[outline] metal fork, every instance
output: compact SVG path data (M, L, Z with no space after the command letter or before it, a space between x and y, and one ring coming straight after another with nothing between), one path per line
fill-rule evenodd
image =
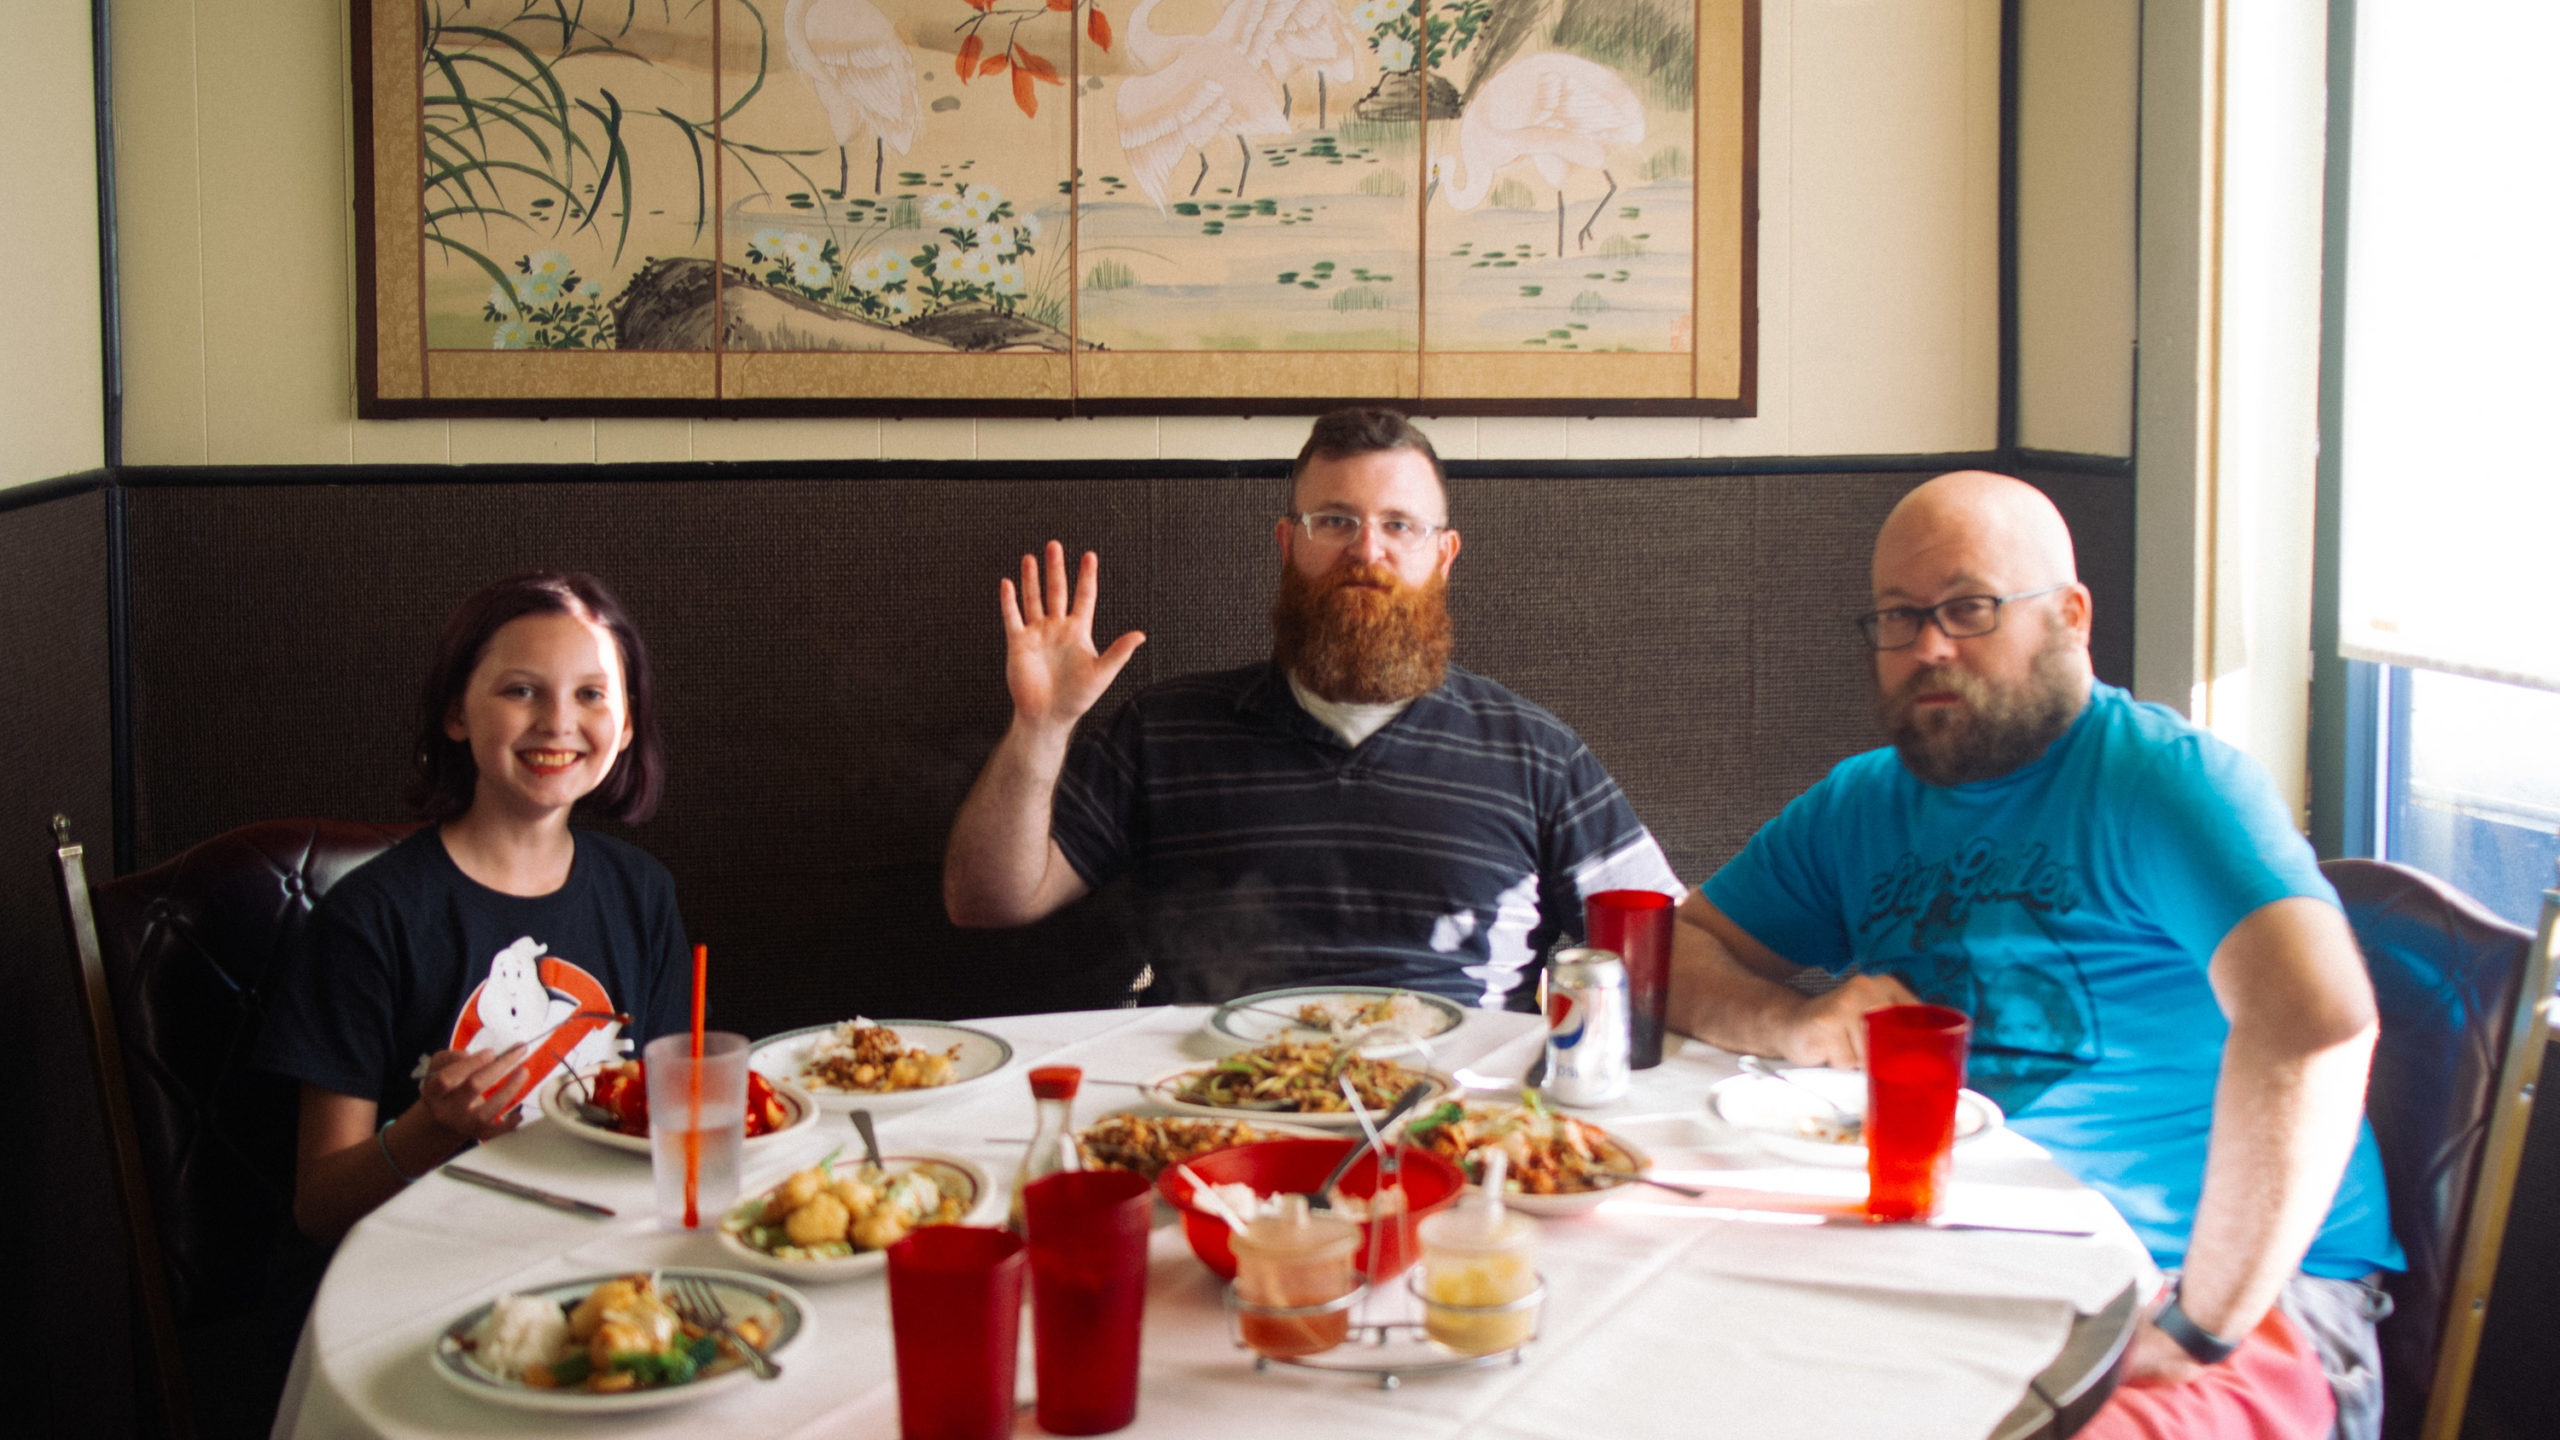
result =
M759 1347L744 1337L729 1319L722 1303L707 1282L696 1276L662 1277L662 1287L673 1309L680 1319L701 1329L725 1334L744 1356L748 1365L757 1378L767 1380L778 1378L782 1368Z

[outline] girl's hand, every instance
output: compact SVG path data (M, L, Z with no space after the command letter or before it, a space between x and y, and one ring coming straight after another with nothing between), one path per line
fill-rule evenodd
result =
M1095 704L1145 638L1135 630L1120 636L1106 652L1096 652L1091 633L1098 586L1098 558L1090 551L1083 556L1076 585L1071 592L1065 569L1063 546L1052 540L1045 548L1046 585L1044 597L1039 562L1024 555L1019 593L1011 580L1000 581L1000 600L1007 640L1007 678L1018 719L1053 726L1070 726Z
M484 1141L516 1128L521 1118L514 1110L531 1086L522 1066L532 1047L523 1043L499 1052L477 1052L455 1049L438 1052L429 1058L428 1073L421 1084L419 1104L432 1122L461 1140Z

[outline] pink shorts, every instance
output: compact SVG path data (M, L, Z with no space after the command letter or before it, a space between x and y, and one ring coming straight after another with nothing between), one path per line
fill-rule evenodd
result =
M2262 1322L2224 1363L2206 1368L2199 1377L2175 1387L2123 1385L2079 1433L2081 1440L2324 1440L2335 1426L2336 1406L2317 1350L2280 1309L2271 1308Z

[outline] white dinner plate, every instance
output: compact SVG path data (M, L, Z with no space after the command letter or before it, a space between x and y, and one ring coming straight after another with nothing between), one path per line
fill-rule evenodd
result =
M1318 1127L1328 1130L1359 1130L1358 1114L1349 1110L1329 1112L1276 1111L1209 1105L1182 1098L1174 1092L1191 1078L1216 1068L1215 1062L1181 1067L1152 1077L1138 1087L1142 1100L1180 1114L1230 1120L1266 1121ZM1434 1087L1415 1108L1431 1105L1455 1091L1455 1083L1450 1076L1436 1071L1416 1069L1414 1073ZM1368 1112L1373 1124L1384 1113L1373 1109Z
M973 1028L930 1021L890 1020L873 1022L896 1033L903 1047L940 1052L959 1046L952 1083L921 1089L875 1092L841 1090L813 1083L803 1074L808 1056L821 1036L836 1029L834 1023L805 1027L758 1040L751 1053L750 1066L771 1080L791 1082L807 1091L823 1109L839 1113L864 1108L877 1112L914 1108L983 1082L1007 1067L1013 1056L1011 1045L999 1036Z
M1246 1117L1222 1117L1220 1124L1240 1119L1251 1125L1254 1131L1252 1139L1234 1143L1245 1144L1280 1138L1338 1138L1335 1132L1298 1123L1298 1116L1278 1116L1275 1112L1256 1112ZM1095 1158L1090 1148L1092 1132L1111 1119L1125 1117L1159 1121L1206 1122L1206 1117L1187 1116L1171 1117L1151 1114L1135 1109L1120 1109L1099 1116L1078 1131L1078 1141L1085 1146L1088 1166L1100 1168L1131 1168Z
M743 1362L684 1385L605 1393L571 1389L542 1389L500 1376L480 1364L463 1339L494 1308L494 1298L459 1317L440 1333L429 1358L435 1372L455 1388L493 1403L519 1409L565 1414L601 1415L636 1411L683 1403L754 1381ZM814 1330L815 1316L808 1300L788 1287L756 1276L708 1268L666 1267L655 1272L663 1281L684 1276L705 1280L729 1317L770 1316L774 1338L763 1348L777 1358ZM517 1292L571 1307L603 1283L633 1271L600 1273Z
M1371 1003L1402 996L1413 1002L1407 1009L1414 1023L1409 1031L1425 1041L1454 1031L1465 1022L1465 1008L1445 997L1390 987L1348 986L1318 986L1274 990L1242 996L1216 1008L1206 1023L1211 1034L1224 1042L1254 1047L1278 1039L1325 1039L1333 1032L1328 1026L1298 1019L1302 1006L1317 1005L1346 1014ZM1361 1046L1362 1053L1382 1055L1415 1048L1385 1036Z
M1861 1143L1828 1141L1808 1132L1808 1123L1832 1118L1819 1096L1830 1099L1851 1115L1864 1116L1867 1079L1864 1073L1815 1067L1780 1071L1798 1084L1746 1073L1719 1082L1709 1092L1709 1109L1774 1154L1802 1163L1865 1167L1867 1148ZM2004 1127L2006 1119L1997 1103L1969 1088L1959 1092L1956 1115L1956 1143L1959 1147Z
M1611 1169L1626 1177L1597 1189L1551 1194L1534 1194L1506 1188L1505 1207L1543 1216L1576 1215L1592 1210L1613 1196L1624 1192L1637 1176L1647 1173L1654 1163L1643 1150L1612 1131L1584 1121L1587 1130L1598 1131L1604 1139L1606 1149L1616 1152ZM1417 1107L1416 1119L1407 1121L1405 1128L1409 1134L1433 1107ZM1471 1180L1466 1187L1470 1192L1481 1192L1481 1185ZM1477 1109L1518 1108L1475 1103Z
M885 1267L885 1250L863 1251L842 1257L794 1259L768 1254L748 1243L741 1233L760 1213L766 1197L778 1184L740 1201L723 1215L718 1231L719 1241L734 1259L765 1273L806 1282L836 1281L877 1273ZM986 1170L968 1158L939 1152L883 1155L883 1165L892 1176L922 1164L930 1167L937 1184L955 1183L965 1188L961 1224L989 1224L999 1219L999 1197ZM838 1157L833 1168L840 1174L850 1174L861 1166L860 1156Z
M573 1078L564 1070L544 1082L539 1095L540 1110L545 1119L577 1138L602 1146L647 1155L652 1145L648 1136L632 1136L610 1126L596 1124L580 1115L575 1099L568 1094ZM814 1098L799 1086L767 1077L790 1117L781 1129L746 1138L744 1144L750 1154L772 1141L814 1126L822 1113Z

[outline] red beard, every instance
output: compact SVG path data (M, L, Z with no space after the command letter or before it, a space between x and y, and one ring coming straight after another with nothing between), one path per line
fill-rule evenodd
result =
M1445 579L1436 573L1420 585L1408 585L1388 566L1345 564L1312 579L1284 563L1280 593L1272 609L1276 661L1314 694L1338 703L1381 704L1411 699L1437 687L1444 678L1452 647L1452 627L1445 601Z

